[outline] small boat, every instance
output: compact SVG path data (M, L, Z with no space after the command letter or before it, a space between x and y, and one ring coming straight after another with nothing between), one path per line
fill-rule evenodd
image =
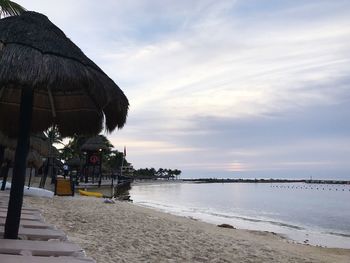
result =
M45 189L33 187L24 187L24 195L30 196L45 197L49 198L53 198L54 194L54 192Z
M54 196L54 192L41 188L34 187L30 187L24 186L24 190L23 192L24 196L29 196L44 197L51 198ZM7 182L6 183L5 189L8 190L12 189L11 188L11 183ZM0 186L2 183L2 181L0 181Z
M79 194L85 196L91 196L100 198L103 197L103 194L99 192L92 192L81 190L79 190Z

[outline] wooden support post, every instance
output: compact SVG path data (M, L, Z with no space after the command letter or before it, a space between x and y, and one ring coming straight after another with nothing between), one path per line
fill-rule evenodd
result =
M44 171L43 169L43 174L41 178L39 187L41 188L45 188L46 181L49 171L49 169L50 157L47 157L47 159L45 167L43 167ZM51 145L50 148L48 149L51 149ZM50 153L49 154L50 156Z
M99 176L98 187L101 187L102 179L102 151L100 151L99 158L100 162L99 163Z
M4 160L5 150L6 147L2 145L0 145L0 166L1 168Z
M28 190L30 187L31 182L32 174L33 167L30 167L30 173L28 183Z
M89 166L86 164L84 168L85 182L86 183L88 183L88 176L89 170Z
M3 182L2 180L2 184L6 184L5 176L3 175L6 173L2 172L7 168L3 167L2 167L4 159L5 151L6 146L0 145L0 177L1 175ZM5 189L0 189L3 190Z
M31 126L32 114L33 98L34 92L32 88L28 87L22 87L19 123L19 134L17 142L17 146L15 156L13 175L7 214L4 237L6 239L17 239L20 221L22 205L23 203L23 195L25 179L26 167L26 159L28 154L29 148L30 130Z
M96 183L95 182L95 164L93 165L92 178L92 184Z
M7 160L6 165L5 167L2 167L1 172L1 177L3 178L2 180L1 191L4 191L6 187L6 184L9 170L11 165L11 161Z

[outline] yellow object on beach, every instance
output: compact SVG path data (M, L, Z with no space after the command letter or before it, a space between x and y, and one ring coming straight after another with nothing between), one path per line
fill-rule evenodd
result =
M103 197L103 194L98 192L92 192L81 190L79 190L79 194L85 196L90 196L99 197L99 198Z
M56 180L55 189L55 194L59 196L72 196L74 192L73 192L70 180L68 179L61 178L57 178Z

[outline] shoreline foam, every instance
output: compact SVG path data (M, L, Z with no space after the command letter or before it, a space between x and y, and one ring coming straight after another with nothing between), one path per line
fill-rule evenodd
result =
M275 233L280 236L287 239L292 242L330 248L335 248L350 249L350 242L349 235L340 233L319 231L304 228L304 227L284 222L271 221L270 219L257 219L240 216L236 216L198 211L191 211L166 205L157 204L150 202L135 202L135 204L144 207L157 210L158 211L184 217L190 218L215 225L227 223L232 225L239 229L245 230L266 232Z
M212 188L212 187L193 184L188 182L181 186L175 186L168 182L169 186L160 187L164 182L160 183L153 182L153 184L136 183L130 192L131 196L135 203L140 205L176 215L190 217L209 223L216 224L221 224L226 223L234 226L239 229L274 232L284 236L287 238L299 243L334 248L343 248L350 249L350 244L349 231L343 227L337 225L337 222L346 222L346 216L343 221L339 220L330 225L324 220L314 219L314 216L321 215L319 211L310 212L309 207L305 206L307 217L296 208L296 217L292 214L288 216L288 205L283 204L287 209L280 210L251 204L251 207L240 204L240 200L236 203L229 202L236 197L230 194L232 192L242 191L246 194L241 199L250 198L252 187L255 192L257 187L247 184L242 185L249 189L242 187L233 187L221 184ZM272 202L270 206L281 205L269 199L269 196L265 196L265 193L282 192L271 188L272 186L258 186L263 189L261 203L268 202L264 197L268 200ZM207 195L200 195L200 191L205 193L205 191L211 191L211 199L208 200ZM296 185L294 183L291 187L303 187L303 185ZM336 212L334 211L322 211L329 214ZM310 206L319 204L308 203ZM221 190L225 193L220 196ZM221 202L221 200L227 200L227 202ZM209 202L202 202L202 199ZM283 201L288 203L288 199ZM328 214L323 214L328 218ZM228 195L228 189L231 191ZM175 197L180 194L181 192L181 196ZM182 199L182 195L186 197ZM256 202L260 202L259 198Z

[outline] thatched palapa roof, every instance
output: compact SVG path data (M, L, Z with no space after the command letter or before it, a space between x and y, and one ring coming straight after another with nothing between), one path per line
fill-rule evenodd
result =
M32 167L37 169L41 167L43 164L42 156L37 152L35 150L31 150L33 151L30 151L27 157L27 165L28 167ZM13 163L15 158L15 152L13 149L7 148L5 151L4 155L4 159L5 161L9 161Z
M50 152L50 146L52 149L52 147L49 140L43 133L39 133L39 134L32 135L30 138L30 148L33 150L37 151L40 155L44 157L48 157Z
M81 150L84 151L97 151L101 149L102 150L107 150L108 148L107 144L106 146L106 141L105 141L103 136L97 135L99 136L97 136L90 138L81 146Z
M48 139L43 133L39 133L39 134L32 135L30 138L30 149L33 150L37 151L41 156L48 157L49 153L50 145L50 143ZM9 137L4 134L0 131L0 145L2 145L10 149L15 150L17 145L17 140Z
M71 167L79 167L83 164L82 160L78 157L75 157L67 161L67 165Z
M1 132L0 133L0 145L1 145L7 148L15 149L16 147L17 141L14 139L10 138Z
M13 162L13 161L15 157L15 151L13 149L7 148L6 147L4 154L4 161L9 161Z
M55 123L62 136L71 136L75 133L80 134L98 134L102 129L104 120L106 130L111 131L117 128L122 128L126 121L129 104L128 100L121 89L94 63L57 27L44 15L33 12L25 12L18 16L8 17L0 20L0 130L7 134L12 136L18 133L18 119L12 116L19 116L19 107L21 99L21 89L28 88L34 88L34 100L31 133L45 130Z
M42 156L41 156L35 151L30 151L27 157L27 165L28 167L32 167L38 169L43 165L43 161Z

